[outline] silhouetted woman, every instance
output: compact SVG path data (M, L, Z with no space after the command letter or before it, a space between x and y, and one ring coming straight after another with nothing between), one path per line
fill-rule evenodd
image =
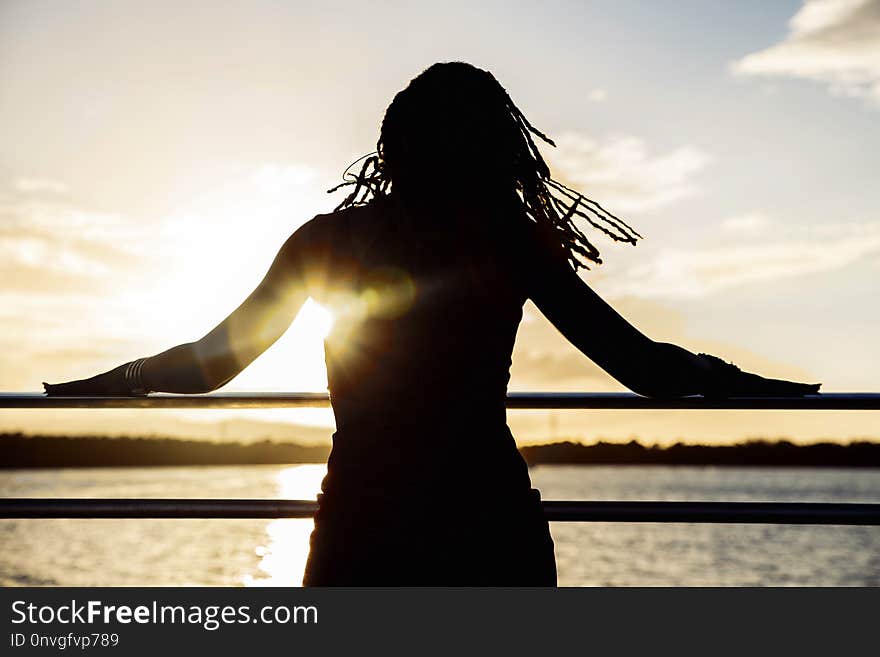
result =
M639 234L596 203L554 180L534 141L553 142L532 126L491 74L462 62L433 65L398 93L384 115L377 150L343 186L351 192L334 212L316 217L290 235L258 288L226 319L203 338L83 381L46 386L48 394L145 394L149 392L204 393L226 384L282 335L309 296L332 310L336 321L325 343L329 388L337 426L319 504L304 581L307 585L553 585L556 581L553 542L525 463L506 424L505 401L513 345L524 302L530 298L568 340L625 386L642 395L803 395L819 387L767 379L743 372L721 360L650 340L627 322L578 278L577 268L600 262L598 251L574 221L586 222L615 240L634 244Z

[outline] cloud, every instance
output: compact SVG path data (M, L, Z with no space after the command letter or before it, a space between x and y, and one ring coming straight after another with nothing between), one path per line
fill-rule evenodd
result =
M145 219L131 215L105 212L87 207L64 195L68 188L63 182L18 177L0 198L0 274L3 291L21 291L48 296L76 292L100 294L106 291L106 284L131 275L162 270L169 276L182 266L195 261L203 267L210 260L219 270L229 258L276 249L295 226L293 212L305 197L323 197L323 190L317 184L317 171L303 165L270 163L258 167L192 200L189 206L163 216ZM298 218L300 223L315 213L308 211ZM264 270L268 263L261 261L255 268ZM260 224L261 230L253 231L254 224Z
M729 234L753 237L764 233L768 226L768 219L762 212L752 212L730 217L722 221L721 227L724 232Z
M588 99L593 102L603 102L607 100L608 94L607 90L602 88L592 89L588 95Z
M518 333L511 371L511 390L594 391L601 392L622 391L626 389L590 360L562 336L534 305L527 303L523 320ZM688 330L688 319L681 311L668 306L666 302L631 296L612 299L614 308L640 331L654 340L679 344L694 351L717 354L747 370L793 380L808 380L813 378L802 368L733 343L705 339L694 335Z
M64 199L39 199L20 196L0 205L0 275L3 291L27 291L32 294L48 295L81 291L95 292L102 284L130 265L144 230L116 215L79 208ZM44 191L29 187L29 193Z
M635 296L653 298L699 298L734 286L782 279L840 269L867 257L880 255L880 222L857 224L843 224L803 229L804 236L799 239L784 239L773 242L751 243L714 246L694 250L674 249L662 249L652 261L638 265L598 285L609 296Z
M606 392L626 390L563 337L531 301L524 306L524 316L518 331L511 370L511 388L519 390L594 391ZM681 313L651 300L631 297L614 300L614 308L641 330L653 337L676 341L683 337L685 330L684 320Z
M18 283L26 283L28 287L42 276L54 275L67 281L82 280L84 288L128 267L148 249L148 240L152 227L122 215L89 208L61 194L66 185L58 183L21 184L23 179L18 179L13 186L15 192L5 195L0 203L0 271L4 290L14 289ZM48 294L54 291L52 285L47 285L42 290ZM45 194L52 189L52 197Z
M629 212L655 209L695 194L698 190L693 178L710 162L710 157L698 148L686 145L664 154L652 154L643 140L630 136L620 136L599 141L574 133L566 133L556 140L557 149L548 154L555 174L562 180L602 203L613 211Z
M521 348L513 357L512 377L514 386L524 389L569 390L593 390L612 391L621 389L601 369L572 347L562 344L549 347L534 338L525 339L534 346ZM562 339L557 333L552 338L550 345Z
M880 108L880 0L808 0L789 22L790 32L784 40L766 49L747 55L731 65L732 71L739 75L782 76L811 80L827 84L831 92L838 95L867 98Z
M40 193L63 194L69 191L69 186L61 182L45 179L19 178L14 181L13 186L16 191L27 193Z
M117 356L154 349L172 333L180 338L202 333L238 304L262 276L284 239L301 223L314 215L319 201L327 206L325 187L313 169L294 164L272 163L238 172L233 179L220 181L172 212L156 217L102 211L67 195L64 182L18 177L0 189L0 335L11 339L0 360L0 385L7 387L38 379L40 367L60 377L105 366ZM70 345L92 344L100 336L100 350L71 350Z

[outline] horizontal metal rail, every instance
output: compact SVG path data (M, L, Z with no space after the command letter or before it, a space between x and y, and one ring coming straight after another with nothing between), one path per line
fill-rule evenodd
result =
M880 393L829 393L799 397L744 397L717 399L694 396L678 398L648 398L629 393L531 392L514 392L507 395L507 407L513 409L585 409L610 410L880 410ZM329 401L328 393L296 392L217 393L194 395L158 394L141 397L82 396L78 397L48 397L40 393L7 393L0 393L0 409L115 408L197 408L201 409L226 408L328 407Z
M548 521L587 522L699 523L871 525L880 525L880 504L831 503L725 502L667 502L543 501L544 511ZM237 499L149 499L19 498L0 500L0 518L238 518L308 518L314 515L318 503L307 500Z
M880 525L880 504L741 502L629 502L543 501L545 514L549 521L598 522L640 522ZM317 502L305 500L216 499L94 499L0 498L0 518L308 518L314 515ZM776 397L712 399L697 396L672 399L653 399L627 393L522 393L507 395L507 408L516 409L684 410L880 410L880 393L830 393L791 398ZM144 397L47 397L39 393L0 393L0 408L37 409L62 408L261 408L286 407L326 407L330 402L327 393L215 393L203 395L156 394Z

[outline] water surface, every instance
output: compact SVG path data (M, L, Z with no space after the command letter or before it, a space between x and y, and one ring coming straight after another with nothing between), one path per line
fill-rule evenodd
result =
M127 520L0 520L0 585L299 585L306 557L312 520ZM561 585L880 585L880 527L606 523L552 523ZM634 466L537 466L531 470L532 481L546 499L732 501L880 502L880 470ZM323 465L233 466L35 470L0 472L0 495L8 497L244 497L301 499L314 498L325 470Z

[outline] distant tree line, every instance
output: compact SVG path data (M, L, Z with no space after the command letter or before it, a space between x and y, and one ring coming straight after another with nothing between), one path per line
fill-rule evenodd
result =
M171 438L27 436L20 434L0 434L0 467L12 468L157 466L316 463L325 462L330 451L328 446L310 446L266 440L252 443L221 443L208 441L175 439Z
M734 444L716 445L678 443L667 446L646 446L636 441L625 443L600 442L589 445L571 442L563 442L523 447L519 450L530 465L545 464L607 464L751 466L867 467L880 467L880 442L861 441L846 444L827 442L807 444L795 444L789 441L753 440Z
M32 436L16 434L0 434L0 468L105 467L274 464L326 462L330 446L314 446L266 440L252 443L216 442L167 438ZM880 442L862 441L845 444L828 442L797 444L787 441L753 440L736 444L712 445L678 443L668 446L646 446L636 441L625 443L598 442L590 445L568 442L523 446L520 450L528 464L634 465L791 466L830 467L880 467ZM469 456L463 451L461 458Z

